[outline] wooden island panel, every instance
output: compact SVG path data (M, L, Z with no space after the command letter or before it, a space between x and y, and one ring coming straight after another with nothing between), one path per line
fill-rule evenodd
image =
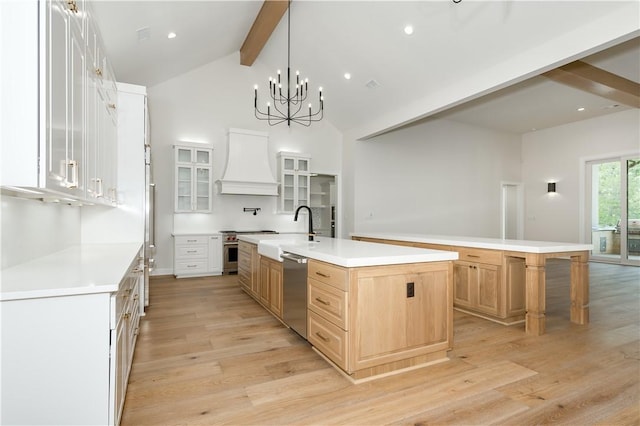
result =
M446 353L453 345L453 265L451 261L353 268L344 268L310 259L308 280L309 290L309 342L327 358L344 371L351 379L356 380L409 368L413 368L448 359ZM316 279L318 270L323 273L324 283ZM342 311L340 303L347 300L348 304Z
M508 325L517 323L524 317L526 334L541 335L545 333L546 259L558 257L571 257L570 308L571 322L582 325L589 323L589 250L570 251L563 247L564 243L549 243L552 248L540 253L526 250L517 251L468 247L462 243L454 245L433 244L424 242L404 241L393 238L380 238L353 236L354 240L397 245L409 245L422 248L455 251L459 252L459 260L455 262L454 285L454 302L457 309L465 312ZM503 270L496 275L502 277L495 290L491 287L492 275L486 271L476 279L473 265L467 262L477 262L477 270L483 265L496 264ZM493 307L498 306L495 313ZM555 245L562 246L555 249Z

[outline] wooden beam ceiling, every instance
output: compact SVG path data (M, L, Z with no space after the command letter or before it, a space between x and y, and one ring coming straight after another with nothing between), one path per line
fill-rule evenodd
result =
M240 65L251 66L263 48L273 31L280 21L287 9L289 4L288 0L265 0L240 50Z
M544 76L555 81L611 100L631 107L640 108L640 84L624 78L581 61L576 61L542 74Z

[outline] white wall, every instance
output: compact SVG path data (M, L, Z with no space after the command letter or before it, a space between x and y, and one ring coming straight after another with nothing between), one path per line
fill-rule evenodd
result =
M525 239L553 241L580 242L580 232L585 226L579 220L585 212L581 211L584 172L582 166L585 161L622 153L637 152L640 156L640 112L636 109L608 115L526 134L522 138L522 149L523 163L522 174L525 185ZM547 181L557 181L557 194L547 194Z
M65 249L80 242L80 207L74 207L67 205L55 203L46 203L39 201L6 196L1 197L1 247L2 269Z
M489 237L500 237L500 209L501 181L520 181L520 139L518 135L498 132L445 120L435 120L389 133L369 140L355 143L354 226L355 231L389 231Z
M290 129L284 124L272 127L254 117L253 104L253 88L256 83L263 87L275 70L264 69L258 60L252 67L240 66L238 52L148 89L148 102L150 114L152 155L156 193L156 216L157 274L172 274L173 258L172 232L213 232L225 229L273 229L279 231L306 231L306 222L293 222L292 215L276 214L277 198L269 196L220 195L217 184L214 189L212 214L173 214L173 145L180 141L201 142L213 145L213 181L222 177L226 163L228 128L239 128L269 133L269 153L274 179L277 172L276 156L279 151L303 152L311 156L311 172L340 175L342 135L326 120L313 124L308 128L293 124ZM242 211L242 207L258 207L262 210L256 216Z

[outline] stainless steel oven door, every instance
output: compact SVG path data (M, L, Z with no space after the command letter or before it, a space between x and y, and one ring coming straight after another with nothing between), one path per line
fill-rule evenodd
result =
M238 269L238 242L225 242L223 245L223 274L233 274L237 273Z

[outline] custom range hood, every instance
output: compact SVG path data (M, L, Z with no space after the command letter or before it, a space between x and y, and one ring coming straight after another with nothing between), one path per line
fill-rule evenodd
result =
M268 149L268 137L267 133L232 128L229 130L227 160L226 168L222 178L218 182L220 186L220 194L259 195L274 196L278 195L278 184L273 177L269 162Z

